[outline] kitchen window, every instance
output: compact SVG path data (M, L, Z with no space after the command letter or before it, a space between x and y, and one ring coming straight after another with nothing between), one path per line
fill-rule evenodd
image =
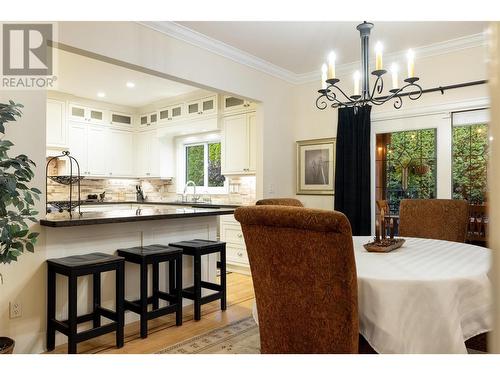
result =
M197 186L202 188L201 193L226 193L225 178L221 173L221 144L219 140L212 142L204 142L184 145L185 170L184 177L184 182L193 181Z

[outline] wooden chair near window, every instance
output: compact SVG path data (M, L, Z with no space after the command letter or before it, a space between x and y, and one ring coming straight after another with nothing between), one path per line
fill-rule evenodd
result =
M465 242L467 235L469 221L469 209L467 201L463 200L445 199L405 199L401 201L400 210L399 234L404 237L410 237L425 238L443 240L458 242Z
M485 245L487 241L488 232L488 228L487 205L469 205L469 218L467 236L467 242L480 244Z
M379 215L382 209L384 210L384 214L385 226L387 229L390 227L390 220L393 219L393 222L395 233L398 233L399 223L399 215L392 215L390 212L390 208L387 200L377 200L376 203L378 211L377 216ZM386 234L389 235L389 233Z

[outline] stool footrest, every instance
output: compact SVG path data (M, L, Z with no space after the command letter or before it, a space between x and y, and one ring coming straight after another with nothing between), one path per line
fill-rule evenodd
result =
M222 297L222 293L220 292L212 294L211 295L205 296L201 298L201 304L204 304L209 303L216 300L220 299Z
M151 311L148 312L147 317L148 320L157 318L158 317L168 314L173 313L177 311L177 304L174 304L167 306Z
M68 336L69 332L69 327L67 323L67 321L61 321L54 319L50 319L50 323L54 326L54 329Z
M125 309L128 310L132 311L139 314L140 314L141 310L140 304L141 300L128 301L130 300L126 300L124 301ZM170 303L176 303L178 298L174 295L164 292L158 292L158 295L159 299L166 301ZM154 300L153 296L147 298L147 304L149 305L153 304Z
M201 281L201 283L200 283L202 288L208 289L216 291L220 291L222 290L222 286L218 284L213 283L205 281Z
M111 320L117 321L117 316L116 312L102 307L98 307L97 309L96 307L96 314L97 314Z
M113 322L108 324L100 326L101 327L92 328L83 332L81 332L76 335L76 341L79 342L85 341L89 339L97 337L114 331L117 329L117 322Z

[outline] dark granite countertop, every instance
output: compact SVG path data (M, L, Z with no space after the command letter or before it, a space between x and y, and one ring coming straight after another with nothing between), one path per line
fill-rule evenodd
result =
M143 208L139 210L135 209L124 209L108 210L96 212L84 212L81 217L76 212L71 219L68 213L48 213L45 219L40 220L40 225L51 227L66 227L88 225L119 223L152 220L172 219L224 215L233 214L235 208L211 208L189 207L178 205L170 205L165 207Z
M134 201L82 201L82 206L108 205L123 204L151 205L157 205L180 206L185 206L201 208L237 208L241 206L236 204L222 204L206 202L185 202L169 201L171 202L163 201L146 201L142 202Z

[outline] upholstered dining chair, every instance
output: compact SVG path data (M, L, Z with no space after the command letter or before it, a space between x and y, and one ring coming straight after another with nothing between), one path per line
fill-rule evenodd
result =
M241 224L247 249L255 293L259 322L261 346L261 353L358 353L358 313L356 269L350 223L344 214L333 211L271 205L239 207L235 212L235 217Z
M467 201L463 200L439 199L403 199L400 204L399 235L403 237L414 237L453 241L456 242L465 242L467 231L469 218Z
M303 207L303 205L301 201L297 199L291 198L270 198L268 199L262 199L257 201L255 205L271 205L290 206Z

